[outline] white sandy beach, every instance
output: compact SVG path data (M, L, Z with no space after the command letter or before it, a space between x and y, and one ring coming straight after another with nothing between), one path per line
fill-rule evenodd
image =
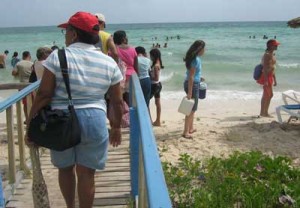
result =
M279 125L275 111L275 107L284 104L278 92L271 102L269 113L274 117L272 118L258 118L260 107L260 99L244 99L243 97L231 99L211 99L209 94L205 100L200 100L198 110L195 115L194 123L197 130L193 135L193 139L186 139L181 137L183 129L184 119L184 115L176 112L181 99L179 98L168 100L162 99L162 121L163 123L161 127L154 127L157 142L162 155L162 160L172 162L176 162L180 154L187 153L196 158L203 159L213 156L226 156L235 151L245 151L258 150L270 155L283 155L290 156L293 160L295 164L300 165L300 155L299 151L300 145L300 121L293 121L288 125L284 125L284 131ZM151 107L152 118L154 115L154 103L152 100ZM286 120L290 117L286 115L282 117Z

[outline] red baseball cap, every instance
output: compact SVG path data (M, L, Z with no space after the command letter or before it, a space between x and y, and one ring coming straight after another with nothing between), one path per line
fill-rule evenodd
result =
M99 32L99 24L98 20L96 16L87 12L78 12L69 18L68 22L58 25L57 27L63 28L67 28L68 25L70 25L87 32L93 34L98 34Z
M279 43L278 41L274 39L270 39L267 43L267 47L270 46L276 46L280 45L280 41Z

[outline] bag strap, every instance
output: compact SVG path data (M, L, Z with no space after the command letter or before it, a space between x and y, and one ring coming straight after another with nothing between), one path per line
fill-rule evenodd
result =
M66 56L65 50L63 49L59 49L58 52L58 56L60 64L62 74L66 88L68 95L69 103L72 107L73 105L72 98L70 88L69 77L68 70L68 66Z

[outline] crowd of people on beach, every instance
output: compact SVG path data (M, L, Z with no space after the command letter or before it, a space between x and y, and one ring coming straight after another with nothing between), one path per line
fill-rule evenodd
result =
M58 25L63 31L65 35L65 53L69 64L68 73L74 104L81 128L82 142L73 148L60 152L51 150L51 161L59 170L59 184L68 208L75 206L75 187L77 186L80 206L92 207L95 190L94 178L95 170L104 168L107 155L108 143L114 146L121 145L121 128L129 127L130 123L129 114L129 108L131 104L129 98L129 81L134 72L138 75L144 98L153 126L161 126L161 98L162 84L160 79L161 72L164 68L159 45L154 44L148 55L145 47L141 46L132 47L124 30L115 31L112 35L105 31L107 21L102 13L92 14L85 12L78 12L69 18L68 22ZM18 58L18 52L14 52L11 61L13 76L18 77L20 82L27 83L41 80L40 86L36 95L29 115L27 113L26 100L23 101L27 127L32 119L41 109L48 105L54 108L67 110L68 103L66 87L63 82L58 53L59 48L53 45L53 48L43 47L38 48L36 54L37 60L33 62L29 51L22 52L22 59ZM184 57L184 61L186 70L183 85L187 100L195 100L190 114L185 116L182 138L191 138L196 129L194 125L194 115L198 108L198 102L200 90L200 83L205 80L202 76L202 57L205 53L205 42L197 39L189 48ZM267 48L261 60L263 66L262 75L256 82L263 85L263 92L260 116L269 116L268 110L273 93L272 86L276 86L275 68L276 60L274 52L280 43L273 38L267 42ZM0 68L6 68L6 59L9 51L5 50L0 56ZM156 109L155 119L151 118L150 107L150 100L154 97ZM178 35L174 37L167 37L166 41L174 38L178 39L182 38ZM26 144L32 145L31 139L26 137ZM106 126L106 117L109 121L110 132ZM168 47L166 43L163 47Z

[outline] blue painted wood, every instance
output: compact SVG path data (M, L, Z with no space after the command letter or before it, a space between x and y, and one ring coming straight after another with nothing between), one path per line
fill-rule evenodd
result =
M4 208L5 206L4 207L5 203L4 194L2 184L2 177L0 172L0 208Z
M138 194L138 186L139 158L139 139L140 131L138 121L137 112L135 108L131 107L130 108L130 159L131 157L130 162L131 169L130 167L131 175L130 173L131 179L131 193L133 200Z
M40 81L34 82L36 83L31 84L25 88L13 95L6 99L2 102L0 102L0 113L7 109L7 108L11 106L17 102L21 100L33 91L39 87L40 83Z
M145 179L147 187L148 201L148 206L151 208L171 208L172 206L163 172L155 138L153 131L148 109L146 105L137 75L133 74L131 77L131 83L134 87L131 88L131 94L133 94L136 102L137 115L138 119L138 124L140 127L140 140L142 149L138 150L143 152Z

